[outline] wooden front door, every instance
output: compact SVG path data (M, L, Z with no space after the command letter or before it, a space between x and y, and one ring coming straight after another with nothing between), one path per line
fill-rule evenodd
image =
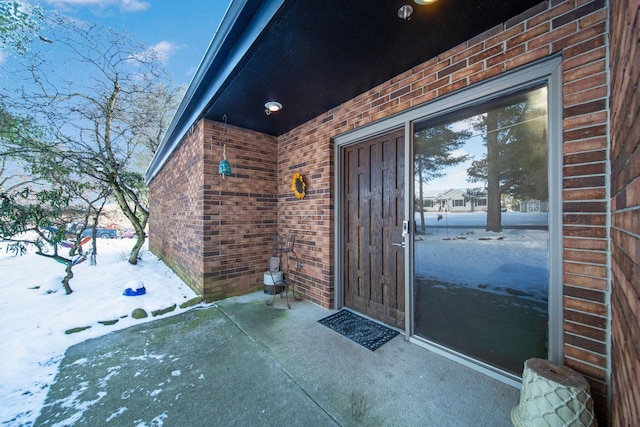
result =
M405 304L404 295L404 248L399 245L403 242L402 231L404 204L404 131L400 130L344 148L344 278L345 306L387 324L404 329Z

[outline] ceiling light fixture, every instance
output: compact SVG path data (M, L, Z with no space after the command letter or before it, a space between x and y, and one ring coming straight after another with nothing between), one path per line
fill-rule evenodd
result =
M398 17L405 20L409 20L413 12L413 7L410 5L402 5L398 10Z
M432 4L438 1L436 0L414 0L415 3L419 5L427 5Z
M282 104L278 102L274 101L270 101L265 103L265 114L269 116L272 112L276 112L281 110L282 108Z

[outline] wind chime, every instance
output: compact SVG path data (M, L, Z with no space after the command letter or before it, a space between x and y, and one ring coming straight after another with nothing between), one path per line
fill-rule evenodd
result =
M224 122L223 137L223 158L219 165L219 173L223 178L228 175L231 175L231 167L227 159L226 154L227 132L227 116L226 113L223 117Z

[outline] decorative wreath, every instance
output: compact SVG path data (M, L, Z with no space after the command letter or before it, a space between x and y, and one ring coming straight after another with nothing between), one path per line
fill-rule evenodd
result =
M306 185L301 174L297 173L293 177L291 183L291 188L296 198L301 199L305 198L306 192Z

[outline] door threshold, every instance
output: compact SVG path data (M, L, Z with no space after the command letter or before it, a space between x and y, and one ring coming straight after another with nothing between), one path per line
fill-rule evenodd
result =
M522 378L511 373L504 371L485 363L471 358L467 356L416 336L410 336L409 342L440 355L448 359L456 362L464 366L481 373L515 388L520 389L522 384Z

